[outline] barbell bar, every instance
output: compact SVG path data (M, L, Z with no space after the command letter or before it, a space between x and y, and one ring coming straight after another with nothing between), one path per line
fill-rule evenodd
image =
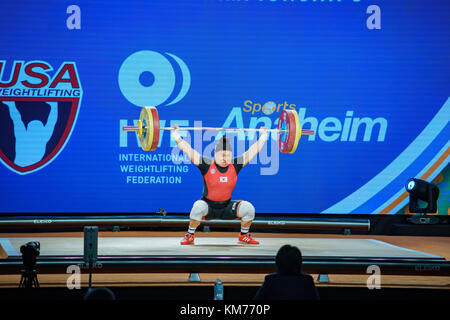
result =
M241 131L258 132L263 130L260 128L232 128L210 127L179 127L180 132L181 131L196 131L201 130L208 131L206 130L227 131ZM140 131L138 126L124 126L122 131L134 132L132 131L136 132ZM311 135L315 134L313 130L302 129L302 135ZM286 130L272 129L268 129L267 132L279 132L283 133L288 131ZM171 127L160 127L159 131L160 130L172 130L175 128ZM146 127L143 129L147 129Z
M160 127L158 111L155 107L142 107L140 117L135 126L123 126L121 130L128 132L135 132L140 140L142 149L146 151L155 151L159 143L160 130L174 130L174 127ZM267 129L267 132L276 132L278 135L279 148L282 153L293 153L296 151L301 135L314 135L314 130L306 130L302 128L296 111L292 109L287 110L283 110L278 121L278 127L275 129ZM179 131L194 130L205 130L226 131L241 131L258 132L263 130L260 128L234 128L212 127L179 127Z

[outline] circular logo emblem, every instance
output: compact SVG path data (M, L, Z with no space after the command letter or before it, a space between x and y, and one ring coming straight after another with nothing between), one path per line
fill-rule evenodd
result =
M211 169L211 174L214 174L216 172L215 169Z
M262 112L267 115L269 115L273 113L276 109L277 106L275 102L271 101L267 102L262 106Z
M151 106L170 105L176 103L184 97L189 89L191 80L189 70L186 64L178 57L170 53L162 54L154 51L146 50L142 50L134 53L125 59L120 68L118 78L120 90L127 100L139 107L146 106ZM180 74L176 73L175 69L181 70Z

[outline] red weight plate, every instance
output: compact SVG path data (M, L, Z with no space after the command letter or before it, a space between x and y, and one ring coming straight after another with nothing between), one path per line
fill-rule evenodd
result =
M295 116L291 110L283 110L280 116L278 123L278 130L283 130L283 123L285 123L285 130L287 131L285 134L285 139L286 140L282 141L283 133L278 132L278 138L279 148L282 153L289 153L293 148L295 140L296 126L295 120Z
M284 149L284 141L286 140L282 140L282 138L286 139L286 135L284 135L279 130L278 132L278 143L279 149L282 153ZM284 110L283 110L279 117L278 122L277 129L280 130L284 129L283 128L283 123L287 122L284 120L288 117L285 114Z
M288 130L289 123L288 119L288 115L285 110L283 110L280 115L278 122L278 127L277 125L278 130ZM287 148L287 143L288 137L287 133L283 132L283 133L278 132L278 138L279 150L283 153L285 153L285 149Z
M155 107L151 107L151 110L153 118L153 131L154 129L153 136L153 141L151 146L150 151L153 151L157 149L159 143L160 131L160 125L158 112L156 108Z
M295 142L296 136L296 124L294 111L290 110L286 110L287 114L288 114L289 124L289 128L287 133L288 139L288 145L286 151L288 153L289 153L293 150Z

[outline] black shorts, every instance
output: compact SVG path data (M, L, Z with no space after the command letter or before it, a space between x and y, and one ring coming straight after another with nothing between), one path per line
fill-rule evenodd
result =
M237 213L237 209L239 204L242 200L230 200L226 202L214 202L205 198L200 199L204 201L208 204L208 213L205 217L205 220L217 219L228 220L238 219Z

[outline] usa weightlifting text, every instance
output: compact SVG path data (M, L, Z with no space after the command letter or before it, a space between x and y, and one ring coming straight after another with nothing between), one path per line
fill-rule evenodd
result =
M221 304L213 306L201 306L188 304L180 307L179 314L183 316L188 315L194 315L205 316L210 318L214 315L255 315L266 316L270 314L271 306L267 304Z

